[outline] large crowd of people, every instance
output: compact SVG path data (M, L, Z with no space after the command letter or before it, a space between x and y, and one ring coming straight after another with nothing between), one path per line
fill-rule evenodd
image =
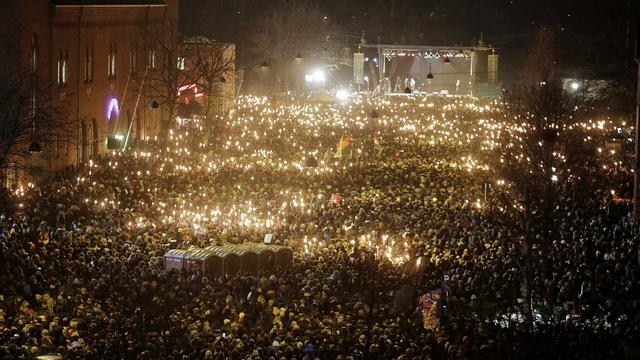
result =
M54 353L66 359L333 359L632 358L639 356L640 301L632 295L638 292L640 261L637 231L630 217L631 170L616 158L599 158L588 197L565 201L556 240L545 250L533 246L526 258L553 264L550 272L538 271L525 287L521 232L503 220L489 156L500 120L493 102L465 97L404 95L375 98L355 95L348 103L333 105L243 97L224 119L225 137L208 138L197 123L172 131L168 142L141 144L128 152L99 157L79 166L74 176L13 189L10 207L0 213L0 359L19 359ZM274 235L274 242L295 249L294 263L271 273L215 275L164 270L163 255L169 249L229 243L261 242L267 233ZM437 327L424 328L418 298L437 288L444 289L444 300ZM620 125L610 120L602 126L589 127L589 131L603 133Z

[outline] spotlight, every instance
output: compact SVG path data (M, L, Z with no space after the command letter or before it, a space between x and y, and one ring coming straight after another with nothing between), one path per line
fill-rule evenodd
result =
M349 93L347 90L343 89L340 89L336 91L336 96L339 100L344 101L348 99L350 94Z

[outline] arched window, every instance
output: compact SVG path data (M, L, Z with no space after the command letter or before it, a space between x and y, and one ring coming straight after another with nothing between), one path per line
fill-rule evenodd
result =
M29 62L29 66L31 73L35 74L37 72L38 66L38 47L36 35L33 35L31 41L31 48Z

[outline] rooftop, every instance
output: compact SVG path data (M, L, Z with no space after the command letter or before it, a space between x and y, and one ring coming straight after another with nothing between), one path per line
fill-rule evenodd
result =
M53 4L56 6L122 6L165 6L166 2L162 0L52 0Z

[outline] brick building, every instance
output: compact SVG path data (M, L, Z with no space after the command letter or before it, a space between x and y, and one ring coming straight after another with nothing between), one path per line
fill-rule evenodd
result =
M162 109L151 109L147 106L152 99L141 90L147 67L154 68L159 61L145 35L150 28L156 27L178 26L179 0L6 0L5 14L0 15L0 20L10 25L11 33L3 35L18 44L17 59L8 59L9 63L16 62L23 73L30 71L36 73L38 83L50 86L51 97L64 100L67 114L76 124L75 129L41 140L42 152L30 157L27 162L27 171L33 175L52 175L75 163L85 161L91 157L107 152L107 139L117 134L119 138L129 134L129 142L159 135L162 113ZM15 169L8 169L4 174L5 186L20 176ZM33 99L33 104L38 104L38 99Z

